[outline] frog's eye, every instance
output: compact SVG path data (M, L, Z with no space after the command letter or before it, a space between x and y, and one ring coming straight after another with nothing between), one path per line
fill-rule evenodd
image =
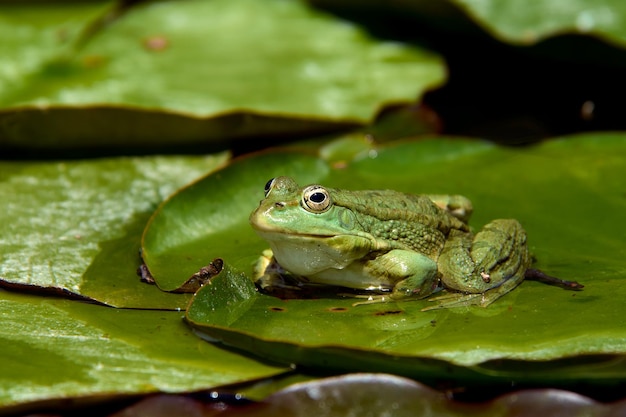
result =
M271 190L275 182L275 178L271 178L265 185L264 190L265 197L267 197Z
M331 205L331 199L329 194L327 190L322 187L318 185L313 185L304 189L302 196L302 204L305 209L312 212L320 213L326 211Z

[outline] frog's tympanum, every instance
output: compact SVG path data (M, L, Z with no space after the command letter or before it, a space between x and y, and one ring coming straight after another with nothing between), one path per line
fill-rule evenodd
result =
M477 233L473 234L467 223L472 210L471 202L463 196L414 195L388 190L351 191L312 185L301 188L289 177L278 177L269 181L265 188L265 197L250 217L251 224L258 234L269 242L271 249L259 260L255 272L258 285L262 288L286 286L285 275L298 284L332 285L366 292L370 302L424 298L443 288L450 293L436 298L446 307L473 305L486 306L513 289L524 279L531 262L526 242L526 233L518 221L513 219L494 220Z

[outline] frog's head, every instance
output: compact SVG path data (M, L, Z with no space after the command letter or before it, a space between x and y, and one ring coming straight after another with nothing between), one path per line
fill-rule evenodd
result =
M345 267L354 260L362 257L369 252L372 246L372 239L359 232L361 228L353 212L349 208L333 204L333 195L340 191L316 185L311 185L301 188L289 177L277 177L267 182L265 189L265 198L261 201L259 207L250 215L250 223L259 235L268 241L275 257L282 267L298 275L308 276L330 268L340 269Z
M299 187L295 181L288 177L276 177L267 182L265 189L265 198L261 201L259 207L250 215L250 222L254 229L263 237L269 240L279 237L273 235L279 234L281 239L300 236L305 237L328 237L353 233L358 224L352 211L344 207L336 206L333 202L333 194L335 190L318 185L309 185L305 187Z

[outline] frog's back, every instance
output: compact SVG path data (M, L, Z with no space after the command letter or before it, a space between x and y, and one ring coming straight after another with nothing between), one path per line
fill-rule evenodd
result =
M353 212L364 231L379 239L391 242L392 246L411 249L436 258L443 247L449 231L453 229L469 232L469 226L445 210L437 206L429 197L422 195L407 194L391 190L370 190L360 191L332 190L333 204L348 208Z

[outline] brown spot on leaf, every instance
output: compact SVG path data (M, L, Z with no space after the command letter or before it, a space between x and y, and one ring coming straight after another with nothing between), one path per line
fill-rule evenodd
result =
M402 310L389 310L385 311L380 311L375 313L376 316L395 315L398 314L402 314Z
M327 309L329 310L327 311L334 312L344 312L348 311L348 308L344 307L332 307Z
M82 58L82 63L85 68L95 68L100 67L104 64L105 60L104 56L98 55L87 55Z
M144 48L151 51L161 51L167 49L169 45L169 42L167 38L163 36L152 36L145 39L143 43Z

